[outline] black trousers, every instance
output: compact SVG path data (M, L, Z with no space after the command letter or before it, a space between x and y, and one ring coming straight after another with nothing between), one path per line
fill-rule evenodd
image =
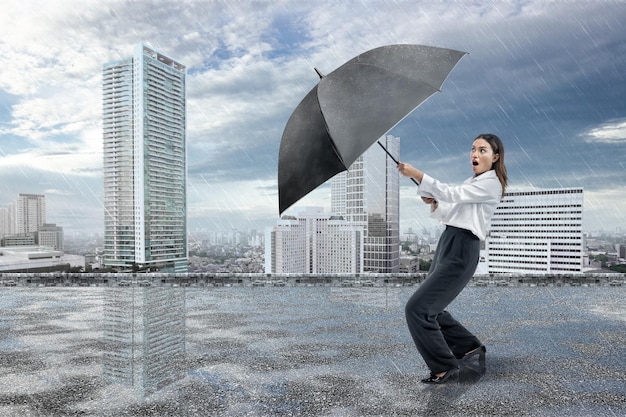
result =
M418 350L432 373L438 373L459 367L457 359L466 353L481 344L477 338L458 322L445 309L465 287L475 272L480 254L480 240L468 230L447 226L439 241L434 258L426 278L406 304L405 312L408 328Z

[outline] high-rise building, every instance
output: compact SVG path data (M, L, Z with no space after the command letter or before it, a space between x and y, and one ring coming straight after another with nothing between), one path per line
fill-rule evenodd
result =
M395 162L375 143L350 166L348 170L337 175L331 181L331 211L344 218L349 223L361 226L365 229L363 259L365 272L390 273L399 273L400 246L399 229L399 175ZM400 139L389 134L379 140L395 158L399 157Z
M293 216L286 216L278 222L276 226L266 229L265 273L359 273L363 271L363 227L349 223L341 217L326 213L319 207L307 207Z
M46 222L46 211L45 196L37 194L24 194L20 193L18 196L15 207L15 234L25 234L37 232L38 228Z
M491 220L490 234L486 241L486 261L488 273L575 273L582 272L584 253L582 224L583 202L583 188L567 188L537 191L507 192L495 212Z
M187 272L186 205L186 71L185 66L145 45L140 44L135 47L133 57L103 65L103 117L105 240L104 245L104 266L125 269L132 266L156 268L168 272Z

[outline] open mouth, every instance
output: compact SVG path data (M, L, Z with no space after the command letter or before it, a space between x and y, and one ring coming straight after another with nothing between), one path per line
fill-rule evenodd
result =
M478 166L480 164L476 161L472 161L472 165L474 166Z

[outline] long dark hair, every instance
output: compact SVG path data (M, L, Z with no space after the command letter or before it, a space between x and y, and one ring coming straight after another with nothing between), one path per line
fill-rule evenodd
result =
M507 171L504 160L504 147L502 142L499 137L493 134L479 134L476 139L482 139L488 142L492 148L493 152L499 156L497 160L493 163L492 168L495 172L501 184L502 188L502 197L504 196L505 190L508 184L508 180Z

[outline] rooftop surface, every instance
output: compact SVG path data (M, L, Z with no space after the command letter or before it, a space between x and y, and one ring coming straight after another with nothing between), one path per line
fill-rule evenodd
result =
M168 288L159 291L180 291L184 296L184 358L177 365L180 376L147 396L130 387L103 378L104 328L111 322L105 313L104 301L132 290L138 297L153 288L28 288L22 287L0 288L0 416L428 416L626 416L626 287L546 287L468 287L448 309L483 341L488 350L485 374L475 367L462 369L462 383L428 387L418 381L429 373L411 341L404 319L404 304L417 287L260 287ZM134 373L146 372L147 365L134 363ZM150 338L136 330L135 341ZM138 317L144 307L129 307Z

